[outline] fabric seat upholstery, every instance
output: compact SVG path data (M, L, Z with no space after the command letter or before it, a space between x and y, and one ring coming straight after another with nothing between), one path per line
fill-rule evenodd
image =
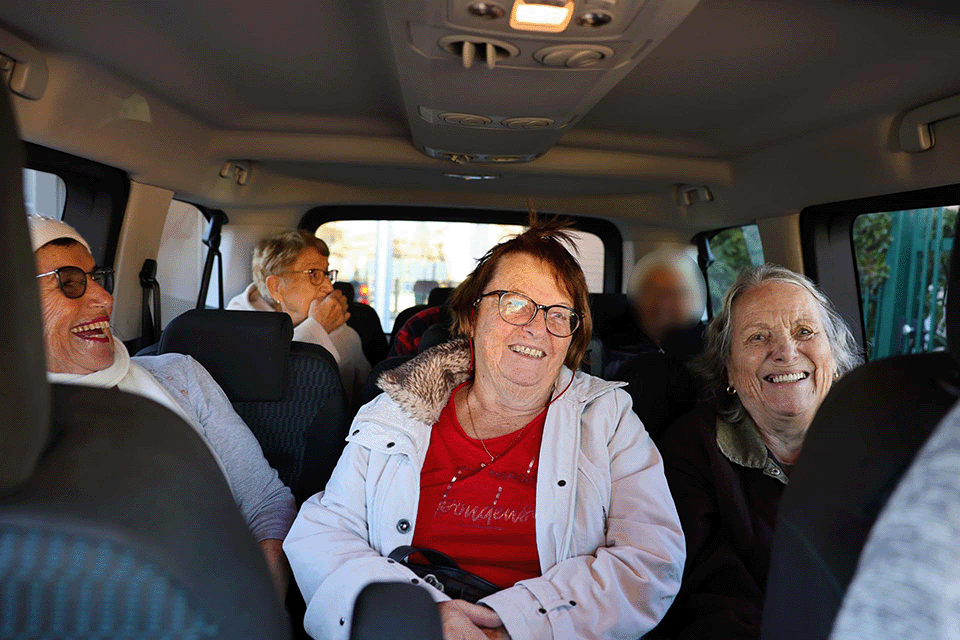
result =
M0 231L6 242L6 280L13 293L0 309L0 327L6 328L6 366L0 369L0 383L8 399L0 413L0 638L46 638L95 639L113 637L182 639L193 638L289 638L289 629L262 556L210 451L192 428L172 412L147 399L117 391L47 384L34 258L30 248L21 186L22 154L5 88L0 96Z
M257 438L269 463L277 470L281 479L291 490L298 504L323 489L343 449L350 418L337 364L329 352L317 345L291 341L293 324L287 314L250 311L191 310L171 321L161 338L160 353L182 353L192 356L205 367L223 388L235 409Z

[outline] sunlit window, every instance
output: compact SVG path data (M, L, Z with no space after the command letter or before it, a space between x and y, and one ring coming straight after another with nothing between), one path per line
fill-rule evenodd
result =
M405 309L426 303L431 290L437 287L455 287L475 268L476 260L503 239L523 231L524 226L477 223L412 221L387 221L355 220L324 223L315 232L330 246L330 267L339 271L338 280L353 282L357 301L368 304L376 309L383 323L384 331L389 333L397 315ZM580 258L591 291L602 291L604 255L602 240L591 233L575 232Z

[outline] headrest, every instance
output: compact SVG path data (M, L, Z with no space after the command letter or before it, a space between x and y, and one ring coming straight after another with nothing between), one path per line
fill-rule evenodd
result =
M609 325L617 323L627 312L628 308L627 303L627 295L620 293L590 293L589 298L591 311L593 315L594 327L595 333L603 333L603 330Z
M427 305L430 306L441 306L447 303L454 289L451 287L435 287L429 293Z
M949 278L947 286L946 309L946 325L948 348L954 360L960 362L960 249L956 240L954 240L954 247L952 252Z
M355 289L352 283L348 282L337 282L333 284L334 288L342 292L346 299L348 303L353 303L355 299Z
M46 378L46 363L36 276L37 272L26 219L22 182L23 150L16 131L8 90L0 87L0 238L4 238L5 282L11 290L0 307L0 331L4 337L4 366L0 368L0 387L6 400L0 406L0 491L12 488L22 483L32 474L47 443L50 427L50 390Z
M159 344L159 354L180 353L192 356L207 370L224 390L231 401L275 401L283 398L284 380L293 332L290 316L282 312L236 311L193 309L173 319L164 331Z

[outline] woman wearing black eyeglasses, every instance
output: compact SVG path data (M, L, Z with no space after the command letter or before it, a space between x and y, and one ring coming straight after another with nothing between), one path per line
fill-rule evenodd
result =
M429 350L379 379L385 393L362 409L351 428L348 445L325 491L306 501L283 546L308 605L304 626L315 638L347 638L354 600L364 585L380 581L404 581L423 586L438 603L446 640L497 638L637 638L657 625L679 588L685 553L683 536L658 453L619 386L577 371L590 341L591 324L585 275L563 244L571 242L561 223L533 221L529 230L492 248L450 298L455 340Z
M131 358L122 342L114 338L110 325L113 302L111 268L97 268L86 241L69 225L47 217L30 215L28 219L38 271L37 279L42 313L48 376L52 382L116 389L146 397L170 409L190 424L207 445L222 470L237 503L266 558L279 592L284 595L289 581L289 571L280 544L296 514L293 496L264 457L258 441L233 408L223 391L204 368L188 356L177 354Z
M357 332L345 323L349 319L348 302L342 293L332 286L338 272L329 268L329 249L323 240L304 230L287 230L261 240L254 248L251 267L253 283L227 303L227 309L284 312L290 316L294 326L293 340L320 345L329 351L337 362L344 388L350 403L359 398L371 370L370 364L363 352L361 339Z

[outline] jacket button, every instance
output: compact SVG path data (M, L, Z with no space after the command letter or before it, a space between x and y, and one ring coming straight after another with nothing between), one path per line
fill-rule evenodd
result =
M558 486L562 487L566 485L566 481L565 480L561 480L559 481L558 482Z
M397 524L397 530L402 533L406 533L410 530L411 526L409 520L405 519L400 519Z
M341 626L345 625L345 618L341 617L339 621L339 623Z
M395 446L395 442L388 442L386 445L387 448L391 448Z

